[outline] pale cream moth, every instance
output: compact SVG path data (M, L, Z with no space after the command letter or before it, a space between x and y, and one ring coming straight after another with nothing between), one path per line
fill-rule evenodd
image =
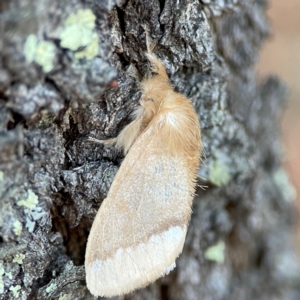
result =
M199 122L197 115L190 101L183 95L174 91L163 64L150 48L147 37L147 56L151 64L153 75L146 78L141 82L142 95L140 105L135 114L135 119L121 131L119 135L108 143L113 143L127 154L110 188L107 197L103 202L97 214L91 229L87 245L85 263L87 287L93 295L109 297L128 293L134 290L145 286L168 273L175 267L175 260L182 251L191 214L192 201L194 196L201 150L202 146Z

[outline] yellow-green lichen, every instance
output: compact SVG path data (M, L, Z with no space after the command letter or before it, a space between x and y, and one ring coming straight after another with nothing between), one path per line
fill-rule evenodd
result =
M94 37L90 44L84 49L81 51L76 52L75 55L76 58L79 59L85 58L89 60L95 58L93 57L97 56L99 48L98 38L96 33L94 33Z
M15 258L13 259L13 263L17 263L21 265L22 263L23 265L23 259L24 261L25 255L23 254L16 254Z
M225 244L222 240L215 245L210 247L205 251L204 256L206 260L213 261L219 263L224 263L225 257Z
M11 280L13 277L12 278L12 273L10 272L6 272L5 275L7 277Z
M32 210L33 209L35 208L38 203L38 198L36 194L31 190L29 189L27 193L27 198L19 201L17 203L18 206L23 206L28 208Z
M209 165L209 175L208 177L210 182L218 186L223 186L227 184L230 180L231 179L227 166L223 163L217 158Z
M11 286L9 289L12 293L15 298L18 298L20 293L21 286L19 285L15 285L17 286Z
M46 292L49 293L50 293L56 290L57 289L57 285L55 283L52 283L46 288Z
M52 42L41 40L43 41L38 41L38 39L36 35L32 34L27 37L27 38L24 45L23 54L25 55L26 61L30 63L34 61L42 67L45 73L50 72L53 68L53 62L55 55L55 46Z
M4 174L3 171L0 171L0 181L3 181Z
M53 62L55 55L55 48L54 44L48 41L40 41L38 44L38 46L36 52L35 61L40 65L41 65L45 73L50 72L53 68Z
M13 231L16 236L20 236L22 231L22 223L18 220L16 220L13 224Z
M75 51L82 47L86 47L85 48L75 53L75 57L79 59L82 58L91 59L95 57L98 53L98 36L94 29L95 29L95 23L96 17L90 9L85 9L83 10L79 10L75 13L73 13L68 17L62 30L60 36L61 41L60 43L61 47L69 49Z

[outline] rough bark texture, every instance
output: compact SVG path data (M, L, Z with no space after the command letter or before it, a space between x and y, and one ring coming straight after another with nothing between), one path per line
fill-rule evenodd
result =
M114 148L88 142L87 137L92 136L101 139L115 136L130 119L130 112L139 104L139 81L147 72L145 36L141 23L149 29L151 38L156 44L155 53L164 61L174 87L192 100L200 117L205 151L205 160L199 172L200 183L209 187L204 191L200 189L194 203L192 218L183 254L177 261L177 268L168 276L145 288L119 299L207 299L219 300L238 299L300 299L298 259L295 254L291 230L293 216L290 202L292 195L281 164L282 151L278 129L278 120L284 104L285 89L277 78L271 76L260 82L256 77L254 66L261 46L269 32L266 16L266 1L212 0L155 0L151 1L83 0L3 0L0 5L0 195L0 223L1 237L0 260L0 299L92 299L86 288L83 263L87 236L96 212L104 199L123 157ZM119 87L111 88L116 77Z

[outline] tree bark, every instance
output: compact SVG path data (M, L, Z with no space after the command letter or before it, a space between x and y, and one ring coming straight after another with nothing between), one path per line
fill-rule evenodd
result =
M1 238L0 261L0 299L92 299L85 286L84 259L86 241L93 219L107 193L123 157L114 148L89 142L88 137L103 139L115 136L130 120L130 114L138 104L140 95L139 82L148 72L145 37L141 24L147 27L157 55L164 62L174 88L191 99L200 118L205 154L199 173L199 185L208 187L204 190L199 188L193 206L193 212L183 253L178 259L176 269L167 276L145 288L115 299L223 299L300 299L300 281L298 263L291 230L293 223L292 203L293 193L281 164L282 152L278 121L284 105L285 89L280 80L273 76L261 80L257 78L254 67L262 44L270 32L266 16L267 1L262 0L245 1L233 0L155 0L151 1L117 0L73 0L69 1L53 0L3 0L0 6L0 44L1 50L0 73L0 221Z

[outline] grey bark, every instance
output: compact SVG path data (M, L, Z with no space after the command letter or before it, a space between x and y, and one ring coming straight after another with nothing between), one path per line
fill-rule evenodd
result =
M258 80L254 68L262 43L270 33L266 15L266 1L212 0L99 1L3 0L0 6L0 44L1 50L0 73L0 228L1 238L0 261L0 299L92 299L86 288L83 263L87 236L96 213L106 195L122 160L122 155L113 148L88 142L88 136L104 139L115 136L130 119L130 114L140 101L139 80L148 72L144 31L140 24L145 24L149 30L151 39L156 45L154 52L163 60L176 90L186 95L192 100L201 122L205 155L199 174L199 184L207 186L205 191L199 188L183 253L177 261L177 269L148 287L117 299L212 299L216 300L271 299L300 299L300 283L298 263L291 230L293 223L292 202L293 194L281 165L282 153L278 121L284 106L285 88L275 76ZM87 23L92 24L95 15L95 28L83 22L82 12L86 13ZM112 89L110 85L116 77L119 86ZM86 49L97 52L89 56Z

